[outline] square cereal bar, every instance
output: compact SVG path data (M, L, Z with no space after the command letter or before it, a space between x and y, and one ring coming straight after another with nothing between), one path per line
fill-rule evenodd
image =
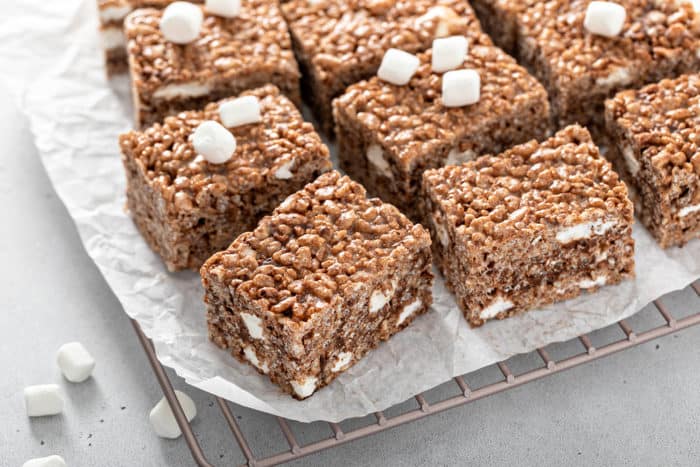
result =
M297 399L304 399L329 383L385 340L406 327L419 315L427 311L432 302L432 266L429 234L422 226L413 224L394 207L375 199L368 199L362 186L332 170L289 198L269 216L264 218L255 230L241 235L228 249L213 256L201 269L208 308L207 320L211 339L242 362L248 362Z
M138 8L163 8L175 0L97 0L100 24L100 33L105 54L107 74L112 75L124 73L128 70L126 47L126 39L123 32L123 25L124 19L129 13ZM193 3L203 3L203 0L188 0Z
M672 0L618 0L617 3L625 7L626 19L620 36L609 38L587 32L583 24L589 1L573 0L551 0L534 2L516 17L519 24L518 56L522 63L538 77L548 90L555 119L559 127L574 123L588 125L596 138L604 133L604 100L621 90L640 87L645 84L676 76L688 71L700 69L700 18L691 5ZM509 5L520 2L514 0L494 3Z
M260 98L262 122L230 129L237 141L237 148L232 158L224 164L212 164L196 153L192 143L192 134L203 120L219 120L218 103L209 104L203 111L185 111L143 131L133 131L120 136L120 142L128 185L127 192L128 206L139 229L153 250L159 253L170 271L200 267L212 254L225 248L241 233L253 229L261 217L268 214L289 195L331 168L329 152L309 123L304 122L295 105L271 85L244 93Z
M349 85L370 77L376 73L386 50L393 47L414 53L426 50L435 38L452 35L468 35L481 32L480 24L466 0L416 0L397 2L382 0L323 0L311 2L307 0L292 0L281 7L288 21L295 51L304 76L302 83L304 93L326 133L333 134L332 100L344 92Z
M700 237L700 75L693 74L647 86L637 91L632 90L622 92L606 102L606 122L609 142L609 157L614 163L631 189L636 206L636 213L662 247L680 246L695 238Z
M534 141L515 147L498 156L485 156L462 165L427 171L423 178L424 209L434 242L434 254L450 288L455 294L467 320L474 327L494 318L503 319L531 308L578 296L582 290L593 290L602 285L617 283L634 275L634 242L632 238L633 208L625 187L607 160L601 157L587 130L578 126L569 126L541 144Z
M244 0L239 17L229 19L205 13L201 36L192 43L181 45L167 41L163 36L159 26L162 10L154 9L140 9L129 15L125 21L125 32L128 42L129 65L132 82L136 124L141 127L161 120L166 116L185 110L202 108L207 103L267 84L273 84L300 107L299 70L293 54L288 30L277 1L259 0Z
M462 68L478 70L481 82L481 96L478 103L464 107L448 108L443 105L441 95L441 75L431 71L431 50L419 56L422 64L407 86L392 85L375 77L352 86L334 103L340 164L349 175L363 184L370 192L395 205L414 219L418 219L417 202L422 173L427 169L463 162L485 153L500 152L511 146L533 139L543 139L548 135L550 126L549 107L546 92L536 79L500 49L494 46L485 34L470 37L469 52Z

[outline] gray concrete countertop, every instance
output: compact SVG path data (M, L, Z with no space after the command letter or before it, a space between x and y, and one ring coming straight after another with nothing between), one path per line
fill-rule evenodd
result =
M0 159L0 205L4 210L0 224L0 371L0 466L20 466L26 459L55 453L64 456L69 466L177 466L194 464L184 441L159 440L150 428L146 414L162 395L127 317L82 246L71 220L52 188L35 151L27 124L4 88L0 88L0 133L5 153ZM592 465L697 466L700 452L700 327L696 327L543 380L298 461L293 465L485 465L588 466ZM174 378L175 385L192 395L200 412L194 426L205 451L216 465L240 465L244 459L211 397ZM98 360L93 379L77 386L63 380L55 363L55 352L62 343L75 340L83 342ZM58 382L66 395L67 406L61 416L31 419L25 416L22 390L26 385ZM269 455L285 446L274 418L245 409L234 409L256 452ZM700 306L693 292L686 291L664 298L677 310ZM327 435L327 425L317 424L304 428L304 434L318 432L317 438ZM573 344L553 347L553 352L570 352ZM482 371L472 377L478 380L494 376ZM643 315L632 320L643 324Z

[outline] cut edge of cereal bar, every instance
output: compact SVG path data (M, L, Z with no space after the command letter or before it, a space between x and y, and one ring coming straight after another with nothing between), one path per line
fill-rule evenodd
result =
M637 90L622 91L606 102L605 119L609 143L607 155L629 186L635 206L636 214L662 247L682 246L692 239L700 237L700 119L700 75L685 75L673 80L664 80Z
M575 297L586 291L592 291L602 286L615 284L634 276L634 242L632 238L633 207L627 196L627 190L607 160L601 157L587 130L579 126L569 126L541 144L534 141L515 147L497 156L484 156L466 164L427 171L423 177L424 216L431 231L434 255L468 322L473 326L480 326L490 319L503 319L532 308Z
M429 234L422 226L413 224L394 207L375 199L367 199L364 187L332 170L288 198L253 231L241 234L228 249L213 256L201 269L210 337L218 346L229 351L240 361L251 365L296 399L304 399L329 383L361 359L372 349L406 327L418 316L428 311L432 301L432 266Z

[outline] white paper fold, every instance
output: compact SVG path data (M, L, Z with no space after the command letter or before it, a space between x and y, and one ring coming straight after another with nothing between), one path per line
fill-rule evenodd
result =
M41 158L55 187L75 221L86 248L130 316L138 320L146 334L153 339L160 360L193 385L244 406L301 421L325 420L338 421L383 409L459 375L550 343L567 340L630 316L656 297L683 287L700 277L700 240L682 249L660 250L645 230L637 225L634 234L637 244L637 280L552 307L470 330L440 278L436 283L434 310L364 359L332 384L303 403L290 398L248 366L242 365L207 341L200 281L196 273L168 274L157 256L150 251L125 213L124 178L117 143L118 134L130 127L127 86L124 80L109 84L104 75L97 31L97 15L94 0L50 2L43 0L11 2L0 26L2 78L17 95L30 124ZM24 157L6 148L6 157Z

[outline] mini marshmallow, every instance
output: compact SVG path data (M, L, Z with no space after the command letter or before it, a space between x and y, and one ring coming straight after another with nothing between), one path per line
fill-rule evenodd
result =
M443 105L447 107L461 107L477 103L480 99L480 77L477 71L472 69L450 71L444 74L442 80L442 93Z
M150 422L154 430L159 437L171 439L177 439L182 433L168 402L164 396L150 412L149 417ZM180 404L188 421L193 420L197 413L196 407L192 399L186 394L176 389L175 393Z
M198 154L202 155L208 162L216 164L221 164L229 161L236 149L236 140L232 133L216 121L203 121L196 129L193 134L192 139L193 145Z
M51 384L45 385L37 385L24 388L24 395L27 414L30 417L36 417L60 414L63 410L64 402L58 385Z
M206 0L205 7L209 13L226 18L233 18L239 16L241 9L241 0Z
M468 42L466 37L462 36L452 36L445 38L435 39L432 46L432 68L433 72L440 73L446 72L458 68L463 64L468 51Z
M406 85L416 72L420 65L420 61L417 56L398 49L391 48L386 51L379 69L376 75L382 80L397 85Z
M584 28L591 33L610 38L618 36L622 32L626 17L626 10L623 6L613 2L601 1L592 1L588 6L584 21Z
M62 457L57 455L50 455L52 456L31 459L25 462L21 467L66 467L66 463Z
M78 342L73 342L62 345L59 349L57 355L57 362L62 373L67 380L74 383L79 383L84 381L90 377L95 366L95 360L83 345Z
M219 107L219 112L222 123L225 127L230 128L262 121L261 110L259 99L255 96L245 96L222 103Z
M176 1L167 6L164 10L160 22L160 28L163 35L168 41L178 44L186 44L191 42L198 38L202 29L203 19L203 14L201 8L194 4L183 1Z

